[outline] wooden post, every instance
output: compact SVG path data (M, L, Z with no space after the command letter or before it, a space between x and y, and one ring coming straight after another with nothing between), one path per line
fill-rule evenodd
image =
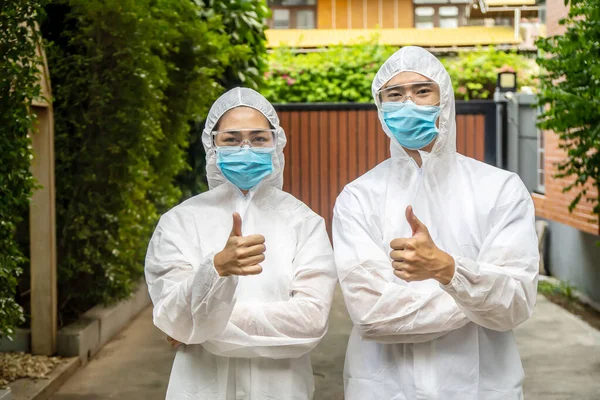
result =
M31 314L31 346L33 354L46 355L53 355L56 351L57 323L57 289L56 256L55 190L54 171L54 128L53 111L51 101L51 91L47 61L42 47L38 43L38 53L44 60L41 70L41 84L44 100L33 101L32 108L37 117L37 126L31 136L32 140L34 158L31 167L32 173L38 184L43 186L33 193L30 209Z

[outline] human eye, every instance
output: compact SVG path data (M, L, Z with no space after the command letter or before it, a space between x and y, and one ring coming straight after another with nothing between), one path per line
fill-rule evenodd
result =
M391 90L385 94L385 98L389 100L394 101L403 98L404 96L402 91L397 89L392 89L394 90Z
M264 145L270 143L272 138L272 133L268 131L262 131L256 135L252 140L252 143L258 145Z

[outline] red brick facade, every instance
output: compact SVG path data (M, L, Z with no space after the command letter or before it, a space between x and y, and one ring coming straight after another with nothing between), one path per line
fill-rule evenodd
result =
M559 222L596 235L600 234L600 227L592 212L591 204L582 199L579 206L569 214L568 207L578 190L567 193L561 191L574 179L556 179L552 177L557 173L556 164L565 158L565 152L558 148L559 143L558 136L553 132L545 132L545 195L534 194L533 197L536 209L536 214L540 217ZM568 9L564 4L564 0L547 0L546 4L547 26L547 32L548 36L558 35L564 32L564 27L559 24L559 20L567 15ZM592 197L597 197L597 191L592 189L587 193Z
M567 16L569 8L564 5L564 0L546 0L546 19L547 35L551 36L559 35L565 32L565 28L559 24L559 20Z

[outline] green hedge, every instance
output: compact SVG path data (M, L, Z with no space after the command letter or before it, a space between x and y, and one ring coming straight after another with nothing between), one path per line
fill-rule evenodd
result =
M265 26L264 22L271 14L265 0L204 0L205 14L208 17L218 16L221 20L222 24L221 32L229 36L230 44L236 48L232 53L233 58L218 81L227 89L242 85L257 90L261 89L263 82L263 74L267 67Z
M281 48L274 51L270 58L270 68L266 75L266 88L264 92L268 99L277 103L304 102L371 102L371 82L379 68L397 48L368 42L350 47L334 46L319 52L297 54L291 48ZM462 100L491 98L495 86L497 73L501 70L517 70L519 86L534 86L536 69L535 59L512 52L503 52L490 47L471 51L464 51L453 57L441 58L452 79L456 98Z
M231 48L227 51L231 54L224 67L224 71L218 79L219 84L226 90L238 86L243 86L261 90L263 86L263 75L267 67L265 27L263 23L268 17L270 12L264 0L205 0L201 3L203 7L204 18L218 17L221 21L220 32L228 36ZM196 121L191 128L187 159L190 169L179 175L178 180L178 185L182 191L184 198L188 198L207 189L205 178L205 157L201 137L203 126L203 121Z
M174 180L190 169L186 162L190 122L202 120L210 105L223 90L222 79L225 72L238 73L237 68L254 56L251 48L233 43L221 16L209 7L232 2L161 0L107 0L100 2L84 0L58 0L46 7L48 17L42 31L51 44L47 49L55 99L57 212L59 308L62 325L99 302L109 302L128 296L143 272L143 260L150 236L160 214L178 202L183 194Z
M372 97L370 92L371 82L380 65L396 50L391 47L368 43L349 47L335 46L319 52L298 54L289 48L280 48L271 53L269 61L271 66L265 76L266 87L264 93L267 98L273 103L330 102L372 102Z
M34 119L30 109L31 100L40 96L39 75L39 60L36 55L36 42L40 39L34 27L40 12L39 1L5 0L0 4L0 111L0 180L0 337L12 335L15 327L23 321L23 310L15 301L18 278L27 261L16 237L17 228L27 214L30 198L35 184L30 171L30 164L32 159L31 142L28 136L33 127Z
M535 91L538 84L537 76L539 71L533 55L527 56L518 54L514 51L500 51L491 46L477 51L463 51L457 57L443 58L442 62L446 68L452 80L454 91L457 99L463 100L478 99L491 99L495 90L498 72L503 71L517 72L517 81L519 89L526 86Z

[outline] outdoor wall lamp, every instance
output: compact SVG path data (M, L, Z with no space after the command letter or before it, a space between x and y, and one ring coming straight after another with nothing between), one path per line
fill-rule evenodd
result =
M499 72L497 76L497 91L505 93L506 92L516 92L517 86L517 76L516 72L505 71L507 72Z

